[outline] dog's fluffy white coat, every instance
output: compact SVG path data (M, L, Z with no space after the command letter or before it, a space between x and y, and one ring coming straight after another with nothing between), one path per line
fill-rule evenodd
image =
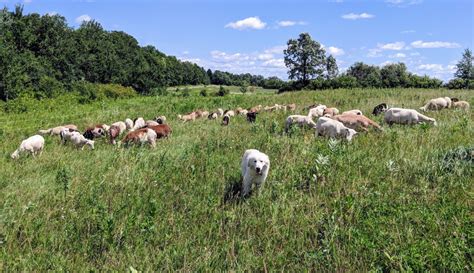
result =
M246 150L243 156L241 164L241 169L243 178L242 191L242 196L246 196L249 194L253 184L258 188L264 183L268 175L270 167L270 162L269 158L266 154L254 149Z

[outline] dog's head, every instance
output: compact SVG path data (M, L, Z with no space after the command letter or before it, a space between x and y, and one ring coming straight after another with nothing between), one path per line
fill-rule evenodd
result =
M268 168L269 162L268 158L265 156L253 156L248 159L248 167L258 175L262 175L267 168Z

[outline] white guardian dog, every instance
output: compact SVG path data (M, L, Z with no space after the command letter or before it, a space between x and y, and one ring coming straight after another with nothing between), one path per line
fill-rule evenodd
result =
M266 154L254 149L246 150L243 156L241 164L241 169L243 178L242 191L242 196L246 196L249 194L253 184L258 188L264 183L267 177L270 167L270 162L269 158Z

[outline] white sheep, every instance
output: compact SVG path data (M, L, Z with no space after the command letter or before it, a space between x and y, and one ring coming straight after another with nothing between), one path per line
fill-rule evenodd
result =
M37 154L41 155L42 151L43 150L45 141L43 137L39 135L35 135L23 140L18 149L16 149L11 155L11 159L15 159L19 158L20 154L26 151L30 153L35 157Z
M324 111L327 107L324 105L319 105L315 107L310 109L308 115L308 116L315 117L320 117L324 115Z
M454 101L452 107L458 109L469 110L470 106L470 104L466 101L456 101L455 103Z
M222 108L218 108L217 111L217 112L219 116L223 116L224 114L224 110Z
M353 109L355 110L344 111L341 115L351 114L358 115L363 115L362 111L357 109Z
M54 135L59 136L62 130L67 128L77 130L77 126L73 124L67 124L69 125L64 125L51 128L44 130L39 130L38 133L42 135L49 135L53 136Z
M395 108L390 108L385 112L384 119L385 122L390 125L395 124L406 124L410 125L413 124L426 123L430 123L437 127L436 119L431 118L423 115L415 110L411 109Z
M317 122L316 127L315 137L322 136L333 138L344 138L348 141L351 141L352 139L357 133L356 131L347 127L342 123L336 120L330 118L324 117L320 117Z
M138 117L140 118L137 118L134 122L133 128L129 131L134 131L145 127L146 125L145 121L142 117Z
M316 127L316 123L312 120L312 116L311 113L307 115L309 116L297 115L291 115L287 117L285 127L285 132L289 132L288 131L293 124L297 124L301 127L308 126L306 127L314 128Z
M127 126L125 122L121 121L119 121L114 123L110 126L113 127L111 126L115 126L119 128L120 128L120 132L118 133L122 133L126 131L127 130Z
M125 120L126 128L127 130L131 130L134 126L134 124L133 120L132 120L128 118Z
M72 132L70 137L69 137L72 143L78 148L84 149L85 145L89 146L92 151L94 148L94 141L86 138L81 134L78 132Z
M446 108L451 108L452 104L452 102L451 98L447 97L442 97L438 98L432 99L424 106L419 109L422 111L434 110L435 111L440 110Z

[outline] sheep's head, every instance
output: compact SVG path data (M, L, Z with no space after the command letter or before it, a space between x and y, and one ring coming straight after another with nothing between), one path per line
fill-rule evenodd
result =
M15 150L11 155L11 158L14 159L18 159L19 157L19 150Z

